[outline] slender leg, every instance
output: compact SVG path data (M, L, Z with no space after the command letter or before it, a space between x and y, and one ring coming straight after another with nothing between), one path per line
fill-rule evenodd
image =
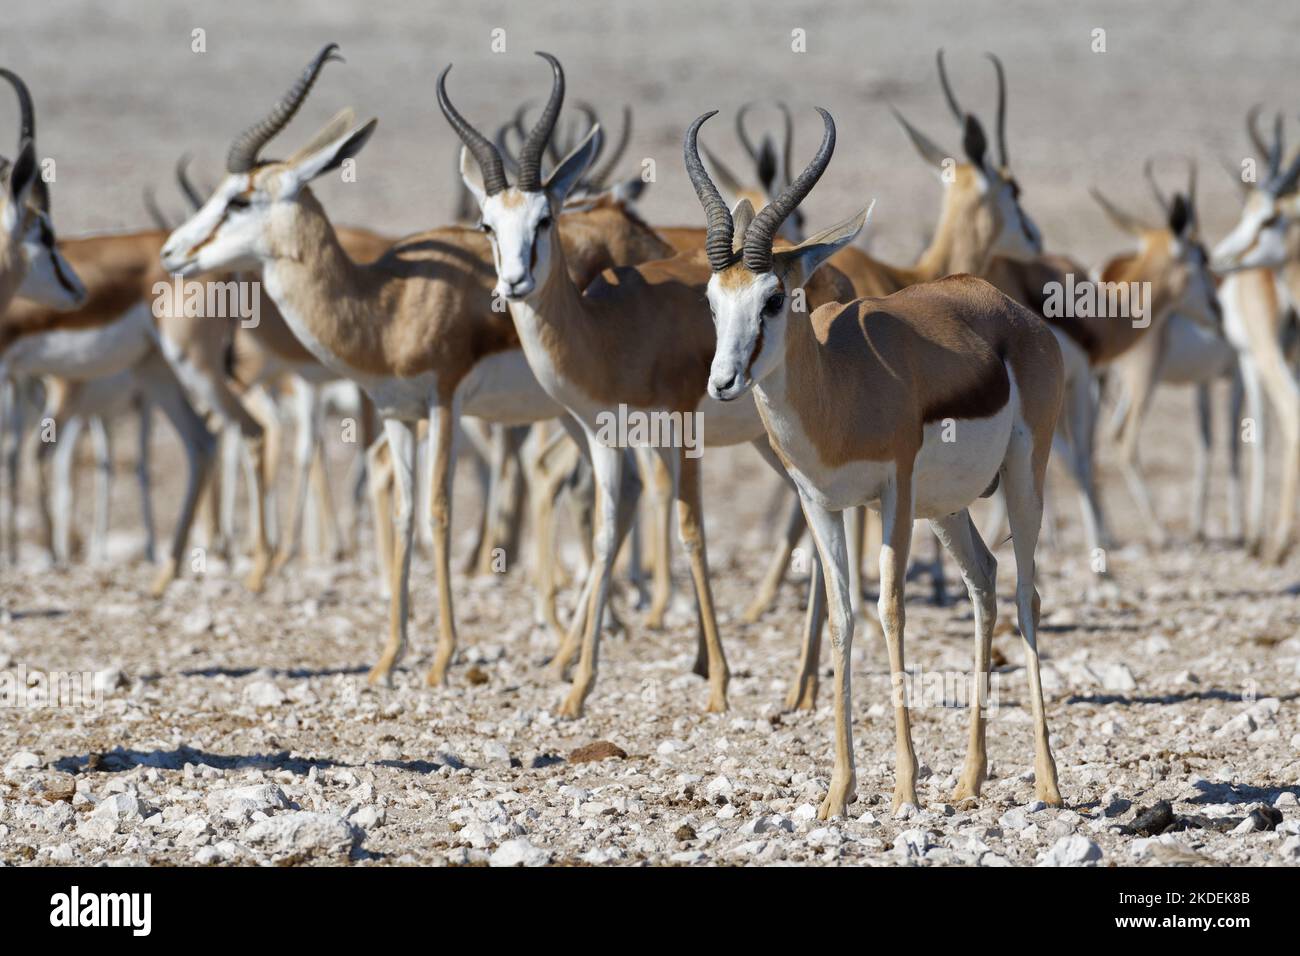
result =
M535 593L534 622L549 628L557 641L564 641L564 629L559 620L557 604L555 501L567 476L567 470L558 460L558 452L553 455L551 449L563 443L566 448L574 447L558 429L553 436L545 434L547 430L539 426L531 436L523 457L530 507L530 518L533 531Z
M896 811L905 803L919 805L915 788L917 763L912 743L908 710L904 645L905 612L904 607L904 587L913 523L911 473L900 470L881 496L882 540L879 565L880 581L878 611L888 650L896 732L896 779L892 808Z
M1253 422L1253 432L1250 451L1251 469L1245 526L1244 542L1250 554L1258 556L1262 548L1264 499L1267 467L1265 443L1267 410L1265 406L1261 378L1253 356L1242 356L1241 368L1247 414ZM1239 433L1244 432L1244 420L1240 419L1232 424Z
M1050 750L1041 683L1037 633L1040 611L1040 599L1035 587L1035 554L1042 513L1042 489L1046 460L1044 455L1040 469L1034 460L1032 441L1028 428L1015 428L1001 474L1002 483L1006 491L1017 572L1016 598L1019 624L1026 651L1027 674L1035 739L1035 790L1037 798L1051 805L1061 806L1056 769Z
M103 563L107 557L108 516L110 507L113 467L111 434L103 416L95 416L90 419L92 443L95 451L96 469L93 533L89 550L89 557L92 562Z
M144 559L151 564L156 562L156 536L153 509L150 466L151 462L152 405L141 395L137 400L138 404L138 440L136 474L140 497L141 512L144 537Z
M384 597L391 599L391 583L394 575L393 560L395 553L395 544L393 530L393 487L396 480L386 434L381 433L368 448L366 454L369 463L365 469L373 515L377 561L376 568L381 580L381 587Z
M664 618L671 599L672 588L671 569L671 546L673 478L670 465L662 455L650 455L650 509L654 517L652 524L653 575L651 605L644 624L652 630L661 630L664 626Z
M708 712L724 712L727 708L726 691L729 673L719 635L709 577L701 492L700 458L686 456L679 448L660 449L666 455L679 456L677 491L679 534L690 563L706 651L710 689Z
M846 536L848 552L848 567L851 607L855 619L860 615L863 606L862 565L863 524L865 519L866 506L858 506L844 510L843 514L846 525Z
M1130 391L1127 413L1119 441L1119 463L1130 492L1147 527L1150 540L1154 547L1163 548L1167 543L1167 536L1156 514L1139 464L1138 447L1141 426L1146 416L1157 378L1157 368L1160 352L1154 347L1133 355L1135 372L1127 378Z
M618 496L623 466L622 449L606 447L592 436L589 445L597 491L596 510L596 526L594 535L590 593L581 649L571 688L559 711L561 717L581 717L586 697L594 685L598 660L599 642L604 609L608 594L610 574L618 548L617 529Z
M503 465L504 447L502 439L503 429L478 418L467 418L457 424L467 440L465 444L480 491L479 499L481 506L480 519L476 526L476 539L462 566L462 572L467 575L476 574L481 554L490 548L489 540L493 513L499 493L499 481Z
M393 512L394 546L390 563L390 608L388 641L380 658L368 675L370 685L391 683L391 672L405 652L408 642L409 602L409 576L414 529L415 493L415 431L410 422L385 418L384 428L396 485Z
M1204 541L1206 536L1206 515L1208 500L1210 461L1212 445L1212 425L1210 384L1203 382L1196 385L1195 392L1197 423L1191 519L1191 524L1194 541Z
M333 561L340 560L345 551L345 543L330 485L324 444L321 440L319 428L309 473L312 495L318 521L318 543L321 553L328 553Z
M979 535L966 509L953 515L930 521L935 533L957 563L974 610L975 626L974 669L972 674L971 719L967 756L953 799L954 803L978 797L987 773L987 759L985 723L990 674L992 637L997 615L996 588L996 562Z
M456 647L456 638L450 566L451 494L453 470L453 441L457 415L451 405L437 405L430 409L430 483L429 504L433 535L433 550L439 605L439 636L434 662L426 676L426 683L433 687L443 684Z
M787 694L784 705L786 711L815 709L819 680L818 673L822 632L827 615L825 579L820 552L815 547L810 578L801 654L800 671Z
M73 414L56 427L57 442L53 456L53 469L54 475L51 514L54 528L53 551L57 565L66 567L73 559L73 522L76 449L86 419L81 414Z
M216 450L216 441L201 418L189 402L175 374L160 356L154 355L142 363L139 380L149 400L159 408L176 430L184 448L187 462L186 487L166 563L159 569L151 590L154 597L160 597L178 573L184 556L199 499L206 487Z
M1234 365L1231 379L1229 399L1229 411L1225 431L1225 437L1228 447L1229 466L1227 492L1228 518L1228 536L1235 543L1240 543L1243 535L1243 509L1241 475L1241 423L1244 400L1244 389L1240 369Z
M774 601L783 580L793 552L806 529L806 520L797 494L791 496L783 536L772 554L753 600L743 614L742 619L745 623L754 623L764 614Z
M851 608L848 579L848 554L844 520L841 513L827 510L804 496L803 507L824 574L834 674L835 748L834 766L827 796L818 810L818 819L828 819L846 814L847 806L856 798L856 779L852 740L851 656L854 628L854 618Z
M319 401L319 388L298 376L294 381L294 415L296 427L294 447L294 460L289 503L289 517L271 568L272 572L280 570L298 555L301 545L306 498L309 490L309 475L315 451L319 444L317 428Z
M1271 342L1269 348L1260 350L1257 357L1259 376L1276 417L1282 448L1282 480L1280 504L1272 538L1261 555L1266 562L1276 564L1283 562L1293 545L1297 495L1300 494L1300 383L1293 374L1279 343Z

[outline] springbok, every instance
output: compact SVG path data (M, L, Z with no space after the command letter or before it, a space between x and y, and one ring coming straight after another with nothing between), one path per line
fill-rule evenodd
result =
M479 204L484 232L491 238L499 294L506 299L529 363L542 386L578 420L585 434L599 493L593 564L583 590L577 623L553 665L561 674L571 654L581 651L570 691L560 708L564 716L579 716L595 681L600 629L613 562L631 518L618 486L623 473L623 452L608 436L608 424L632 413L649 421L666 420L682 425L701 413L703 445L718 446L749 442L779 471L752 402L729 407L707 399L704 374L715 345L701 297L710 272L697 250L660 261L610 270L584 290L567 273L564 247L551 228L557 211L592 159L599 137L598 127L542 181L538 158L564 97L564 70L552 55L538 52L552 68L551 94L535 132L537 153L521 154L519 177L509 185L498 148L458 113L446 94L447 67L438 80L439 105L464 143L461 174ZM714 614L702 520L698 448L692 450L679 427L668 443L655 446L677 503L680 537L689 559L702 632L697 672L708 671L710 711L725 710L728 674Z
M769 438L796 484L824 570L835 671L835 767L819 817L843 815L856 789L851 730L850 654L853 632L844 508L878 503L883 522L879 614L888 641L897 733L897 771L893 807L916 802L916 768L905 696L903 583L914 517L926 517L961 569L975 613L976 693L972 702L970 744L954 800L977 797L986 775L983 712L996 607L994 559L979 537L966 507L1001 483L1009 504L1017 567L1017 607L1025 645L1036 746L1036 794L1047 803L1061 804L1042 701L1037 646L1039 599L1034 586L1035 551L1042 511L1043 482L1062 393L1062 365L1055 339L1042 321L982 280L965 275L918 284L888 296L823 305L808 316L792 315L788 295L856 236L866 220L866 211L789 249L773 250L774 231L816 184L834 153L835 127L830 114L820 109L826 132L811 164L760 214L743 201L730 213L700 161L695 139L709 112L692 123L685 140L686 165L709 222L708 302L717 328L717 349L709 370L708 394L721 401L734 401L754 390ZM942 441L942 420L956 420L958 441Z
M351 261L309 184L357 155L373 133L377 119L355 127L352 110L341 111L308 144L283 161L260 158L261 149L291 121L326 63L336 58L337 44L329 44L319 52L268 115L236 139L227 158L227 173L200 210L171 234L161 253L167 270L186 275L213 270L260 268L264 286L294 334L325 367L357 383L368 394L382 420L396 476L395 521L388 642L369 676L372 682L386 681L407 646L410 562L414 514L415 443L418 424L428 418L433 461L429 495L439 607L439 637L427 683L443 684L456 644L449 563L450 493L454 423L463 414L510 426L563 416L563 410L538 384L522 354L512 322L494 307L491 245L479 231L457 227L432 230L400 240L376 261L364 265ZM639 249L636 234L587 253L591 261ZM542 137L535 128L520 162L536 163ZM640 490L629 473L628 495L633 502Z
M1237 226L1213 249L1214 270L1226 274L1219 290L1225 336L1238 352L1249 417L1255 425L1251 455L1252 465L1244 537L1250 551L1271 562L1282 562L1293 545L1296 497L1300 492L1300 384L1285 352L1284 338L1288 311L1300 303L1300 277L1295 266L1297 258L1287 238L1292 225L1300 218L1300 151L1282 168L1281 116L1276 120L1273 144L1267 148L1255 128L1253 109L1248 126L1255 149L1267 155L1267 174L1249 191ZM1272 538L1265 544L1263 527L1266 467L1264 417L1266 399L1275 412L1283 446L1281 499Z

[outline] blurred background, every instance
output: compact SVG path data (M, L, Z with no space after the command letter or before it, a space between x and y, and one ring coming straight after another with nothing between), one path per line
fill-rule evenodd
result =
M816 147L821 127L812 105L826 106L838 120L839 143L832 167L807 204L812 227L877 198L869 244L890 261L911 261L935 221L940 189L887 110L893 104L947 150L959 150L960 137L940 94L933 54L944 46L957 97L993 131L995 83L985 51L998 52L1008 69L1009 149L1027 209L1043 229L1050 250L1071 253L1090 265L1125 245L1086 194L1093 184L1133 211L1154 215L1141 164L1154 155L1167 190L1184 182L1183 154L1199 159L1204 232L1214 241L1231 225L1240 205L1230 173L1249 152L1243 115L1257 101L1297 119L1291 96L1300 5L1294 2L1035 2L1031 0L964 0L959 4L893 0L614 3L598 0L524 4L475 0L304 0L201 2L197 0L50 0L7 6L0 60L26 78L37 100L39 153L56 161L55 222L63 235L147 226L140 191L151 182L173 216L184 210L170 173L178 155L191 151L200 184L217 180L230 139L269 107L323 43L337 40L348 63L327 68L311 100L267 155L286 155L345 104L381 119L378 132L359 159L357 184L327 183L319 190L335 221L362 224L395 235L446 224L455 208L454 136L435 106L434 79L444 64L456 62L448 87L461 110L489 134L524 100L546 96L550 76L532 50L553 51L565 64L571 97L591 101L610 124L625 103L634 109L635 131L620 174L635 175L640 158L655 158L659 176L640 206L652 224L696 224L701 216L681 166L680 141L686 125L705 109L722 109L703 137L737 172L746 168L730 124L735 108L749 99L785 98L796 111L795 163L801 165ZM17 129L13 98L0 95L0 122ZM491 53L492 30L505 30L506 53ZM806 31L806 53L791 52L795 29ZM777 121L772 110L753 115L754 128ZM205 53L192 52L196 29L204 30ZM1096 30L1105 30L1105 53L1094 52ZM10 153L13 134L0 133L0 148Z

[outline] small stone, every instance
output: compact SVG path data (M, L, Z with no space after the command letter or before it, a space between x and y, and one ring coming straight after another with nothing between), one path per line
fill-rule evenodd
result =
M1277 808L1284 807L1294 807L1300 804L1300 800L1298 800L1296 795L1293 791L1287 790L1278 794L1273 803L1273 807Z
M504 841L489 858L489 866L494 867L537 867L544 866L550 862L551 856L549 851L535 846L523 837Z
M243 840L249 844L266 848L277 854L301 855L326 854L345 854L360 843L364 836L364 831L337 815L307 811L296 811L282 814L254 823L243 835Z
M688 824L683 824L676 830L674 835L676 840L680 842L689 842L694 840L698 837L693 827Z
M149 809L135 795L124 793L117 793L106 798L97 805L92 813L94 817L119 821L133 821L143 819Z
M1158 836L1175 823L1171 803L1167 800L1159 800L1152 807L1140 809L1131 825L1132 831L1145 837Z
M1123 662L1116 662L1105 667L1102 672L1101 677L1103 688L1109 691L1120 692L1127 692L1137 689L1137 682L1131 670Z
M24 751L21 751L14 754L5 765L5 772L19 770L39 769L44 763L39 756L33 753Z
M604 740L598 740L577 748L570 753L569 760L572 764L600 761L613 758L620 759L627 759L627 753L621 748L612 742Z
M490 676L477 665L472 665L466 673L466 679L471 685L480 686L490 682Z
M510 764L510 754L508 748L503 744L497 741L488 741L483 746L483 754L485 762L491 764Z
M276 684L268 680L259 680L251 683L244 688L242 696L244 702L258 708L270 708L282 706L286 699L284 694Z
M1102 858L1102 851L1099 845L1081 834L1075 834L1059 838L1049 851L1040 856L1038 866L1080 866L1098 863Z

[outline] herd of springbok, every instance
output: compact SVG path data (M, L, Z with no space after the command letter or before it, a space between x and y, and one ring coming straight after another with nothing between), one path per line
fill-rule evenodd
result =
M914 264L885 264L854 245L870 209L846 208L840 223L811 231L799 207L831 165L837 123L821 108L822 141L806 167L792 165L792 114L780 103L785 139L751 137L743 108L735 127L753 170L737 176L700 142L710 111L684 126L684 169L704 211L703 226L653 228L634 210L643 179L611 183L630 136L630 114L610 151L591 107L561 123L566 77L549 53L550 92L533 124L522 106L489 138L454 106L447 65L435 82L438 106L460 141L461 223L398 239L333 224L310 182L347 168L377 129L345 108L298 150L278 160L263 153L293 119L338 46L327 45L278 102L231 144L222 181L202 191L177 167L192 213L178 225L147 195L155 230L56 241L29 91L16 74L0 69L21 107L18 155L5 163L0 261L0 381L4 387L4 560L18 561L19 474L24 450L33 448L45 544L56 568L75 552L72 497L77 436L85 429L99 465L88 556L105 557L113 420L137 414L145 555L154 561L149 455L151 409L160 408L181 439L186 471L179 515L152 589L160 596L185 566L196 516L208 549L235 558L238 487L245 482L253 593L300 552L305 524L339 551L354 545L361 502L373 508L380 575L391 601L387 640L368 680L386 684L407 646L412 550L424 542L435 566L439 629L428 684L447 682L457 643L450 527L455 456L472 455L485 502L472 564L517 545L527 509L538 622L554 631L553 675L573 681L559 713L577 718L595 684L600 640L623 544L648 627L661 627L670 597L673 502L699 614L696 671L708 679L708 710L726 710L729 673L709 578L700 449L685 441L610 442L610 416L661 416L698 425L704 447L751 443L786 486L790 507L746 621L769 609L804 532L814 541L799 664L785 706L815 706L821 635L828 619L834 679L835 760L822 818L843 814L855 795L850 679L855 613L863 605L863 553L878 548L878 620L895 680L904 675L904 591L915 520L924 518L963 578L974 612L974 693L968 750L954 800L978 797L987 772L984 701L996 615L996 562L984 539L1009 533L1016 562L1015 604L1025 652L1039 800L1061 803L1040 685L1035 561L1052 450L1078 492L1091 572L1103 577L1110 535L1097 486L1094 439L1105 385L1120 467L1154 545L1164 539L1138 464L1139 433L1159 381L1196 385L1198 417L1192 531L1205 534L1212 386L1231 382L1229 532L1262 560L1281 561L1292 543L1300 457L1300 394L1295 367L1300 155L1285 164L1280 117L1268 141L1253 109L1246 122L1261 173L1246 177L1240 222L1208 257L1199 236L1193 163L1186 190L1166 195L1147 164L1160 218L1149 222L1093 193L1105 214L1137 246L1091 272L1044 248L1009 165L1004 67L994 55L998 94L993 134L958 102L939 53L940 86L962 142L952 155L895 112L906 136L942 184L942 213ZM324 414L332 406L357 427L351 523L337 520L323 459ZM257 323L217 319L162 291L193 280L256 289ZM555 504L572 509L587 561L567 624L556 606L565 566L556 557ZM906 695L896 692L896 807L918 801ZM1265 541L1265 424L1281 455L1281 494ZM283 418L296 429L286 522L275 497ZM1239 484L1238 423L1254 428L1249 489ZM980 497L994 499L982 535L968 509Z

